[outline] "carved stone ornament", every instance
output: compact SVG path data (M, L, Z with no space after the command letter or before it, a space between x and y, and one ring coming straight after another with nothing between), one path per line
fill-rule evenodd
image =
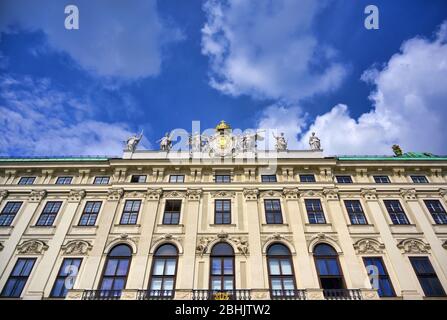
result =
M214 198L231 198L235 197L235 194L237 194L233 191L214 191L212 192L211 193L211 197Z
M447 197L447 189L441 188L440 187L439 192L440 196L445 197Z
M284 241L289 243L292 244L292 237L290 236L281 235L280 233L274 233L276 234L265 236L263 236L262 239L263 246L265 246L266 243L273 241Z
M125 193L124 197L127 198L143 198L145 197L145 193L144 192L134 191L128 191L130 192L125 192Z
M215 240L215 238L213 237L200 237L198 240L196 247L196 253L199 254L201 255L199 256L203 256L203 253L204 255L206 251L210 242Z
M0 193L0 201L1 201L7 197L9 193L8 192L7 190L1 190Z
M44 190L32 190L29 195L29 201L38 202L39 202L46 196L47 192Z
M148 189L146 192L146 199L149 200L159 200L163 192L162 193L162 189L158 188L154 189Z
M414 189L400 189L400 195L406 200L417 200L416 190Z
M33 254L39 255L41 254L48 249L48 245L43 241L39 240L27 240L17 246L17 250L19 254Z
M365 238L359 240L353 245L355 249L357 254L378 254L383 253L384 248L385 250L385 245L374 239L369 238Z
M269 190L267 191L262 191L260 195L261 198L270 197L282 197L282 195L281 191L275 190Z
M200 237L197 244L196 249L196 253L202 256L207 252L210 242L216 242L216 240L223 242L224 241L228 242L233 245L237 249L238 253L242 254L246 257L249 253L248 239L244 237L230 237L229 234L222 231L214 237Z
M187 193L188 200L193 200L197 201L200 200L202 193L202 189L188 189L186 195Z
M299 197L299 192L298 188L284 188L283 190L283 194L286 199L298 199Z
M124 189L120 188L116 189L112 189L108 191L108 196L107 194L108 200L114 201L117 201L121 199L124 194Z
M153 246L158 243L162 241L176 241L180 243L182 242L180 237L175 236L171 234L167 233L167 234L162 235L157 238L153 240L152 245Z
M300 197L322 197L323 195L323 193L319 191L311 190L302 190L304 191L300 191Z
M64 255L84 255L93 248L90 242L82 240L73 240L68 242L60 248L62 249Z
M403 253L413 254L424 253L428 253L430 249L430 245L426 243L419 239L411 238L409 239L405 239L399 242L397 246L402 252Z
M68 200L72 202L77 202L83 199L86 195L86 191L84 190L70 190L68 197Z
M361 189L361 196L365 198L367 200L377 200L377 194L376 189Z
M136 250L138 242L138 238L134 237L130 237L127 233L123 233L118 236L115 236L107 241L106 247L110 247L114 245L115 244L122 242L126 242L128 244L132 247L132 249Z
M163 198L185 198L186 194L186 192L182 191L168 191L163 193Z
M247 188L243 190L244 198L245 196L246 200L258 200L259 190L255 188Z
M324 188L322 193L323 193L327 200L338 200L338 189L336 188Z

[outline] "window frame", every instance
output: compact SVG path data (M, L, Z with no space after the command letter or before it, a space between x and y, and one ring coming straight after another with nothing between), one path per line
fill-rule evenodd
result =
M180 223L182 207L183 205L183 201L180 199L166 199L164 204L164 208L162 222L163 225L179 225ZM180 202L179 210L178 212L174 211L167 211L167 204L173 202ZM177 214L178 215L178 219L177 223L172 223L173 218L173 214ZM170 220L168 224L167 222L167 218L166 213L170 214Z
M319 199L311 198L313 199L304 199L304 204L309 224L313 224L317 225L328 224L328 222L326 218L322 201ZM309 211L308 209L308 205L306 204L311 201L317 201L321 207L321 214L320 218L322 217L322 221L321 223L316 214L320 214L320 212L319 212L315 210ZM315 220L315 222L314 223L311 219L312 216Z
M170 175L169 178L169 183L185 183L185 175L177 174L173 175ZM181 176L181 181L179 181L179 179Z
M55 183L57 185L68 185L72 184L73 178L73 176L58 176ZM64 181L62 182L64 183L60 183L60 180ZM66 181L68 180L69 182L67 183Z
M142 205L142 200L138 199L126 199L123 207L119 224L122 225L135 225L137 224ZM130 211L126 211L126 207L129 202L132 202L131 209ZM134 211L134 203L138 203L138 210Z
M0 228L3 227L10 227L13 223L23 204L23 201L7 201L3 207L1 212L0 213ZM16 212L5 212L8 207L8 204L12 204L12 209L16 208L17 203L18 204L18 208L17 208Z
M316 183L316 178L314 174L301 174L299 175L300 181L300 183ZM311 177L311 179L306 179L310 177Z
M235 253L233 247L227 242L219 242L214 244L212 249L210 253L209 282L209 290L215 292L224 291L232 291L236 290L236 281L235 262L236 264ZM232 251L232 255L214 255L213 250L216 245L222 244L223 243L230 247ZM232 274L228 275L224 274L224 261L230 257L232 261ZM217 275L213 274L213 259L220 259L220 267L221 273ZM224 285L225 277L232 277L232 289L223 289ZM212 285L214 278L220 278L220 284L221 290L213 289Z
M20 298L23 292L33 271L36 264L37 258L31 258L19 257L16 261L9 275L5 284L0 293L0 298ZM5 291L8 286L9 282L15 280L14 284L13 289L10 293L16 291L17 283L23 284L23 285L18 295L14 295L8 294L7 296ZM24 269L27 265L28 260L33 262L27 275L22 275ZM18 275L14 275L16 272L16 268L18 267L19 261L23 260L25 261Z
M231 183L231 175L229 174L216 174L215 173L214 178L215 183ZM222 180L223 181L218 181L218 180ZM221 178L223 179L220 179ZM229 179L226 179L227 178Z
M261 182L264 183L275 183L279 182L277 180L277 176L276 174L272 174L270 175L261 175Z
M361 201L359 200L354 199L354 200L347 199L343 201L345 206L346 211L348 214L349 219L351 225L368 225L368 220L366 216L366 214L363 208ZM355 203L359 204L360 212L351 212L348 208L348 203ZM359 217L363 218L364 223L359 223Z
M280 199L264 199L264 204L265 218L266 224L273 225L280 225L284 224L284 220L283 215L281 201ZM273 203L275 203L275 202L279 204L279 211L275 211ZM267 209L267 202L272 202L272 210ZM270 216L273 219L269 219ZM279 216L279 220L277 219Z
M393 285L392 280L385 264L384 259L380 256L363 256L362 259L366 270L367 265L366 264L366 259L379 260L381 264L384 273L383 275L379 274L379 285L379 287L381 283L380 280L384 279L388 281L391 289L391 295L380 295L379 293L380 289L383 293L383 290L379 288L378 291L379 296L385 298L389 298L396 297L396 292ZM369 273L368 276L369 278Z
M157 296L168 296L163 294L164 291L172 291L172 297L176 289L176 285L178 273L178 269L179 251L175 245L171 243L165 243L159 246L158 246L153 255L151 267L149 280L147 289L151 292L154 291L160 291L163 293L160 295L154 295ZM169 245L173 246L176 250L176 255L157 255L157 251L164 245ZM171 259L175 259L175 270L173 276L169 275L165 275L166 267L166 260ZM154 275L154 269L157 259L164 259L163 275ZM166 278L173 278L173 290L166 290L162 288ZM155 289L151 289L154 278L157 279L161 278L161 290Z
M130 183L146 183L147 181L147 175L132 175L131 178ZM140 179L143 178L145 179ZM140 181L141 180L143 181Z
M61 295L61 293L65 291L64 287L59 289L59 295L55 295L56 285L57 284L59 280L63 280L65 284L66 279L70 276L69 274L65 275L62 275L62 272L66 272L63 269L67 268L68 266L72 266L74 261L79 261L79 265L77 265L78 271L78 272L75 277L74 282L76 282L83 260L83 258L77 257L67 257L62 260L62 261L56 277L54 281L53 286L50 293L50 298L65 298L67 293ZM65 265L65 262L71 260L72 263L68 265Z
M412 181L412 183L419 184L426 184L430 183L427 176L425 175L410 175L410 177Z
M393 225L409 225L411 224L401 203L400 200L394 199L387 199L389 200L384 199L383 201L385 208L388 213L388 215ZM392 203L390 202L397 203L398 203L400 208L402 212L390 212L390 209L387 203ZM402 223L400 222L401 220L406 222L407 223ZM395 219L392 218L394 217Z
M35 226L42 227L50 227L54 226L54 224L62 207L63 202L61 201L47 201L38 218L36 222ZM54 206L58 206L57 211L53 213L54 207ZM49 209L46 208L51 204L53 206ZM47 213L46 210L50 210ZM49 221L51 222L49 225Z
M110 183L110 176L95 176L93 182L94 185L109 185ZM105 184L104 181L106 178L107 180L107 181Z
M214 202L214 224L217 225L231 225L232 221L232 200L230 199L215 199ZM218 205L218 202L222 202L222 210L220 211L217 210ZM225 203L229 203L229 210L225 210ZM225 219L227 215L229 217L228 222L225 222ZM222 222L218 222L218 214L220 214L220 221Z
M22 176L17 183L17 185L33 185L36 180L36 176ZM29 182L30 181L32 182Z
M292 255L288 247L282 243L275 242L275 243L270 244L266 252L268 276L270 292L278 291L278 289L273 289L272 280L279 279L281 280L281 287L280 291L284 294L280 295L273 295L276 297L289 296L285 293L293 289L284 289L284 279L288 279L292 278L294 287L293 291L297 291L297 287L295 271ZM275 255L269 254L269 249L274 245L280 245L285 247L289 253L289 255ZM273 275L271 271L270 260L279 260L280 275ZM281 260L287 260L290 264L291 269L292 273L291 275L284 275L282 271L282 267Z
M436 199L424 199L424 204L430 215L436 225L446 225L447 223L447 213L445 209L440 200ZM441 212L432 212L428 204L428 202L437 202L437 203L441 209ZM434 209L433 205L432 208Z
M86 201L78 223L78 226L87 227L91 226L95 226L102 207L102 201ZM93 203L91 212L86 212L87 206L91 203ZM95 204L96 204L99 203L99 207L97 211L98 212L93 212L94 207L95 209ZM83 223L83 220L84 216L88 216L86 223ZM94 219L93 223L90 223L93 215Z
M443 286L428 256L408 256L409 260L413 270L424 293L425 297L446 297L446 290ZM430 278L432 279L436 279L442 292L440 295L434 294L428 294L425 289L421 280L421 278L424 279ZM420 274L419 273L416 269L413 263L414 260L423 260L428 263L428 264L433 271L432 273Z
M374 175L373 178L375 183L378 184L390 184L391 182L390 177L387 175Z
M342 288L334 289L336 290L341 289L339 290L343 290L347 288L343 270L340 263L339 254L333 246L327 243L319 243L314 246L313 251L313 256L318 279L320 288L324 290L334 290L332 289L327 289L323 288L322 283L322 278L341 278L341 280ZM339 271L339 273L338 277L337 277L333 275L321 275L320 272L317 261L320 260L324 260L322 259L327 260L331 259L336 261L337 267ZM316 255L315 253L315 249L318 245L322 245L321 244L327 245L331 247L337 255Z
M126 289L127 282L128 280L130 267L132 262L133 254L133 250L129 245L125 244L118 244L111 248L106 257L101 276L98 286L98 290L103 291L108 291L106 290L115 291L121 291ZM123 289L102 289L104 282L104 278L113 278L111 287L113 287L117 278L124 278ZM109 256L115 248L122 245L127 246L130 251L130 256ZM127 270L125 276L116 276L120 260L128 260ZM105 274L110 260L118 260L117 266L113 276Z
M335 175L336 183L343 184L352 184L353 182L352 176L350 175Z

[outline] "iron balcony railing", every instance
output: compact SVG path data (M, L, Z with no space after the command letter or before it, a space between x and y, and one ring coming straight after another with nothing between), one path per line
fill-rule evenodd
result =
M270 290L270 296L272 300L305 300L307 299L306 290L300 290L294 289L296 290Z
M85 300L119 300L121 296L122 291L120 290L86 290L83 292L82 299Z
M137 299L140 300L172 300L174 297L175 291L173 290L138 290L137 295Z
M247 289L240 289L236 290L192 290L192 299L195 300L251 300L251 290Z
M325 299L330 300L360 300L362 299L361 290L357 289L324 289L323 292Z

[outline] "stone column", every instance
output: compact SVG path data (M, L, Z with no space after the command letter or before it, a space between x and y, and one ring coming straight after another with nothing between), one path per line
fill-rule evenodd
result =
M194 280L196 257L196 248L198 227L200 211L200 201L202 193L202 189L187 189L187 204L185 205L184 222L185 229L183 245L183 250L181 270L178 270L177 288L180 290L192 290L194 287Z
M287 209L289 213L289 218L290 228L293 234L293 240L296 251L297 261L295 265L295 276L299 279L298 283L301 283L304 289L313 288L319 288L319 285L314 276L314 267L311 263L304 229L305 221L302 220L302 216L300 212L299 197L299 192L297 188L283 188L283 195L285 196Z
M112 228L119 202L125 191L121 189L112 189L108 191L107 201L105 203L99 221L97 222L98 228L93 247L88 257L85 258L83 271L79 276L79 289L89 290L94 289L95 281L96 278L101 275L100 264L111 228Z
M260 229L261 221L258 210L258 199L259 189L244 189L243 193L245 198L246 211L245 214L247 218L249 247L249 259L248 257L249 264L248 268L250 276L249 277L249 288L253 290L261 290L265 289L265 280L264 269L263 267L265 263L262 252L262 247L260 234L261 230Z
M149 258L149 254L156 223L158 209L160 197L162 193L162 189L148 189L146 193L146 202L143 210L141 213L142 217L141 222L141 230L140 239L138 242L138 249L136 254L132 259L127 283L125 287L132 289L146 289L148 285L147 280L145 283L145 277L148 266Z
M28 201L23 203L24 208L20 215L15 217L16 221L13 229L9 237L3 244L4 249L0 253L0 283L5 283L2 281L10 275L4 274L5 269L8 263L13 255L20 240L22 236L29 224L39 205L46 195L46 190L32 190L29 196Z
M399 282L403 299L422 299L412 278L410 275L414 273L409 264L405 260L397 246L396 241L393 236L386 216L388 213L383 211L380 205L375 189L362 189L361 193L373 217L375 223L378 229L383 242L386 244L386 250L392 267Z
M40 299L49 294L49 290L51 290L53 284L48 282L50 275L53 270L58 270L58 266L55 266L55 264L66 235L71 225L76 212L79 206L80 201L85 197L86 193L84 190L71 190L69 194L67 203L58 214L60 219L53 236L48 242L48 249L38 264L37 264L35 272L36 276L31 279L28 289L23 299L29 298L32 299ZM47 285L46 292L44 290Z

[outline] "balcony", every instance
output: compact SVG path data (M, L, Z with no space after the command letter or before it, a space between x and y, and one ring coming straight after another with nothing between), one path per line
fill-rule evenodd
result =
M306 290L270 290L270 298L273 300L306 300L307 298Z
M362 296L361 291L360 289L323 289L323 295L326 300L362 300Z
M174 299L175 290L138 290L137 293L137 300L170 300Z
M122 291L120 290L84 290L82 294L82 300L120 300Z
M251 290L246 289L242 289L238 290L192 290L192 300L251 300Z

